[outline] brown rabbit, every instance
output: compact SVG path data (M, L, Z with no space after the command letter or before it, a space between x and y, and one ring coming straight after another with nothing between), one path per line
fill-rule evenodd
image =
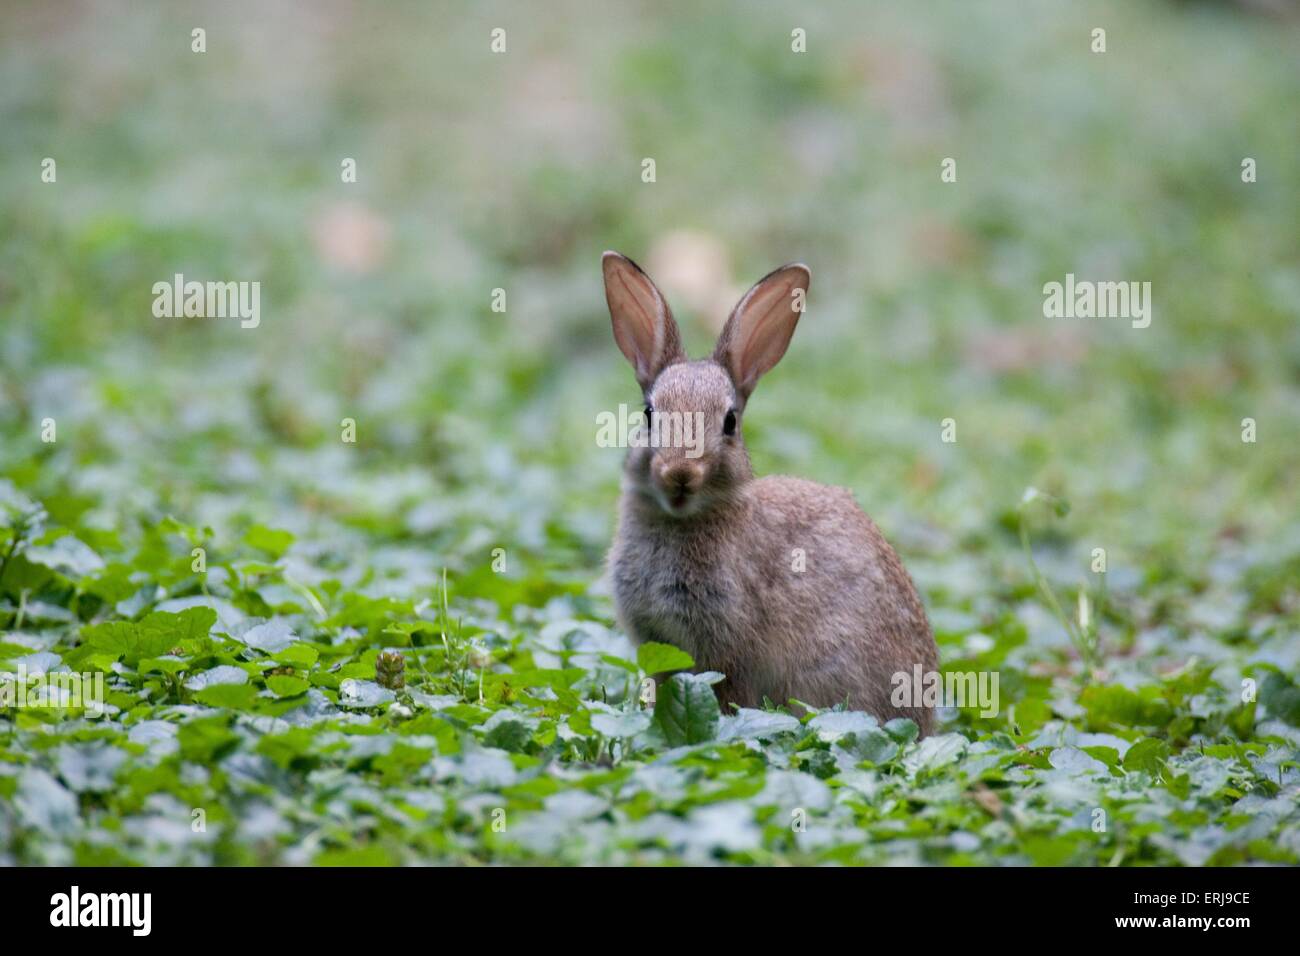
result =
M897 674L937 671L937 651L918 592L894 551L847 490L780 475L754 480L740 426L754 384L784 355L800 316L811 273L802 263L780 267L753 286L732 311L711 358L689 361L667 303L649 277L627 257L606 251L602 269L615 340L635 370L652 428L658 416L659 442L631 448L626 461L618 528L608 561L619 621L635 642L660 641L689 652L699 670L721 671L727 678L715 687L723 706L759 707L765 698L779 705L795 699L816 707L844 704L884 719L910 716L924 735L932 731L934 716L930 708L894 706L890 698ZM702 424L699 435L664 426Z

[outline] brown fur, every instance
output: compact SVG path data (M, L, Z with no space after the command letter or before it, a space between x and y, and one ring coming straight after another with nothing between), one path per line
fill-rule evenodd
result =
M781 705L795 699L820 708L842 703L885 720L903 715L916 721L924 736L933 729L933 712L925 707L897 708L890 703L893 674L937 670L936 648L921 601L897 555L848 491L782 475L754 480L740 425L746 401L757 379L781 358L799 316L785 305L792 289L807 289L808 271L802 266L783 267L759 282L735 308L712 359L687 362L672 315L653 284L629 259L606 252L605 277L616 339L636 370L648 403L656 413L704 413L704 454L691 460L683 447L633 448L627 457L618 528L608 561L619 620L635 642L658 641L679 646L693 657L698 669L722 671L727 678L715 688L724 706L761 707L764 698ZM735 435L725 435L723 424L729 410L737 416ZM795 570L797 548L804 553L804 571Z

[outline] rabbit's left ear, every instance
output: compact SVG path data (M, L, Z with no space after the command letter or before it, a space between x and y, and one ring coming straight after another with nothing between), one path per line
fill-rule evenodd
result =
M773 367L785 353L803 309L811 277L810 270L800 262L778 268L755 284L738 303L724 327L714 351L714 359L729 371L734 385L743 399L748 398L759 378Z
M611 316L614 337L620 349L632 365L641 388L647 392L664 368L671 364L686 360L678 328L666 301L646 273L630 259L616 252L608 251L603 254L602 265L607 302Z

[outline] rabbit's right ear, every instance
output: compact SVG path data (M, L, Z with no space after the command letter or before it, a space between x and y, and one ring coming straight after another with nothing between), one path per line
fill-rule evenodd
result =
M616 252L606 251L602 259L605 290L616 343L633 367L638 382L644 391L648 390L663 369L669 365L686 360L677 325L665 300L648 276L630 259Z
M759 378L773 367L784 355L799 319L811 278L809 269L801 263L793 263L775 270L755 284L738 303L725 325L715 348L714 359L727 369L740 396L747 400Z

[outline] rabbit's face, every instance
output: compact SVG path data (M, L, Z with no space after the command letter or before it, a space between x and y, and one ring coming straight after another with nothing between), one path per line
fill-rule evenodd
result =
M731 496L752 474L740 432L740 417L756 383L784 354L799 318L810 279L808 267L795 263L779 268L755 284L738 303L724 327L711 358L690 362L683 348L679 329L665 300L648 276L632 261L617 253L606 251L601 262L615 341L633 368L647 402L648 426L628 456L627 471L629 490L654 503L671 517L686 517L706 510Z
M744 403L737 394L727 371L711 359L670 365L657 377L647 394L648 423L642 427L645 445L631 449L626 469L633 489L645 496L670 516L683 517L697 514L728 498L752 473L739 426Z

